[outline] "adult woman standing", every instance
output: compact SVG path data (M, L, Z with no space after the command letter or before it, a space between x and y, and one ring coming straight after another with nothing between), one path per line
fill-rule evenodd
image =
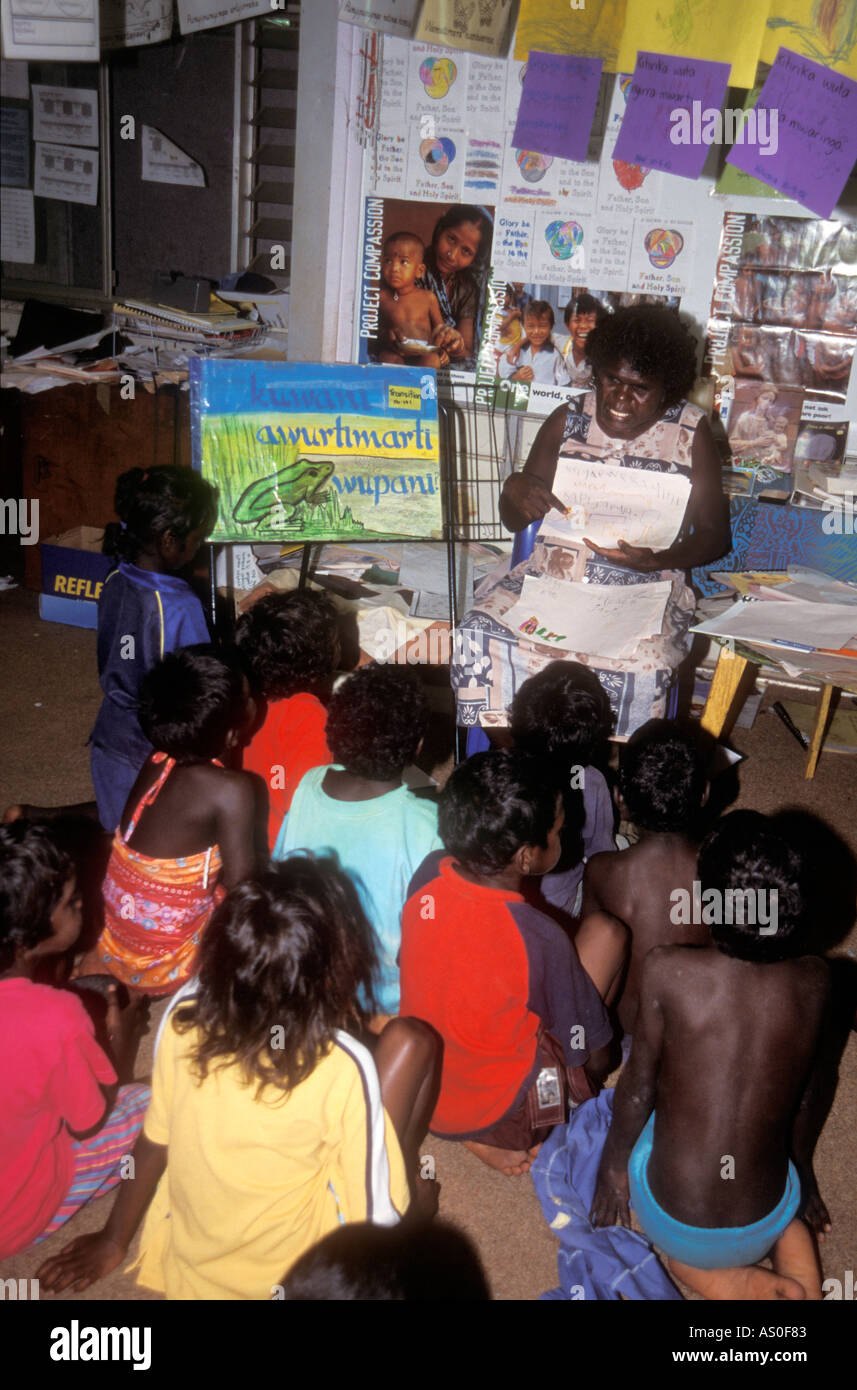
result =
M713 561L728 550L728 515L720 481L720 462L704 412L684 399L695 378L695 344L673 311L654 305L623 309L600 323L587 338L587 351L596 385L585 397L553 412L541 427L523 470L505 479L499 514L508 529L519 532L563 503L553 492L562 490L556 476L574 467L575 460L681 475L687 482L687 506L676 539L662 551L620 540L610 549L586 539L578 543L537 542L531 556L477 598L477 607L461 622L468 641L458 643L461 662L452 668L462 725L505 725L506 710L521 682L551 660L549 649L526 640L503 623L503 616L518 599L525 575L548 576L568 582L621 585L667 580L672 584L659 634L644 634L631 657L610 659L588 653L562 652L595 670L616 713L616 734L624 738L647 719L665 714L674 671L688 650L687 634L694 612L694 596L685 583L684 570Z
M470 205L454 205L435 224L431 244L425 251L425 272L420 283L437 295L445 322L433 335L434 344L447 351L455 367L473 369L478 350L493 232L493 221L484 209Z

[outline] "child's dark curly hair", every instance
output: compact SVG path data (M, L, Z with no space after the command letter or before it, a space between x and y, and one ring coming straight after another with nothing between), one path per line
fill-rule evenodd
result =
M269 700L280 700L310 689L333 673L337 655L337 613L331 601L325 594L307 590L265 595L241 616L236 627L235 640L254 686Z
M336 691L330 703L326 727L326 739L334 760L353 775L379 781L394 780L415 758L428 723L428 704L421 686L414 673L404 667L372 663L354 672Z
M663 306L638 305L619 309L599 322L587 337L585 355L595 372L625 362L639 375L655 378L663 384L665 408L675 405L687 395L696 377L696 341L680 321L676 312Z
M103 553L134 564L140 553L169 530L180 541L199 528L212 529L216 518L217 491L194 469L170 465L149 468L133 468L120 475L116 484L114 509L120 521L106 525L102 547Z
M526 680L515 696L509 709L510 730L517 748L524 752L558 761L566 772L573 765L584 767L592 762L594 754L613 729L613 715L608 698L595 673L577 662L556 660Z
M333 860L298 854L233 888L215 911L203 935L199 957L199 992L193 1000L177 1009L173 1025L179 1033L198 1027L201 1036L192 1058L199 1077L204 1078L210 1069L239 1063L249 1083L270 1084L288 1092L305 1080L331 1047L336 1029L360 1032L375 1009L372 986L376 961L372 933L352 883Z
M699 727L665 719L652 719L636 730L620 752L619 787L632 822L639 828L658 833L681 832L692 834L699 817L707 786L708 742Z
M557 815L559 788L552 772L541 760L514 750L497 750L474 755L455 769L440 794L438 806L438 831L446 849L466 870L477 875L495 875L509 866L519 848L526 845L545 847Z
M170 652L147 673L141 684L138 703L139 722L145 736L156 750L166 753L181 765L220 757L225 750L227 735L240 723L245 706L246 689L243 668L235 653L226 653L209 645L199 644Z
M71 858L55 844L49 827L21 819L0 827L0 971L6 971L13 965L18 951L31 949L51 935L51 915L61 900L65 886L75 875L75 866Z
M705 891L714 889L719 895L719 920L710 925L711 937L718 949L730 957L769 964L803 954L808 950L809 904L805 886L806 867L800 852L778 832L771 818L754 811L736 811L724 817L704 842L699 854L698 871L705 909Z

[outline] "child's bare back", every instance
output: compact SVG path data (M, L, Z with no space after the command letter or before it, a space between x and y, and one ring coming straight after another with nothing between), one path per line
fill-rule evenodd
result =
M645 836L627 850L599 853L587 862L583 884L583 916L596 911L606 912L624 922L631 932L630 950L626 976L617 1008L619 1020L625 1033L633 1033L637 1013L641 973L646 956L654 947L670 945L706 945L710 939L707 928L699 923L677 921L675 890L683 890L691 898L697 871L698 844L682 835L666 833Z
M809 956L768 965L727 957L714 947L672 947L657 948L647 959L643 976L631 1081L641 1071L648 1085L652 1062L658 1068L655 1086L655 1133L648 1173L653 1193L674 1219L701 1227L735 1227L758 1221L778 1203L786 1184L792 1128L813 1065L829 986L828 968L820 958Z

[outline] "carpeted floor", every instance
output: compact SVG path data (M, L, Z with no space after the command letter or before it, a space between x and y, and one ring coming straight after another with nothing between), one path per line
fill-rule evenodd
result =
M18 800L46 804L70 803L91 798L86 742L99 702L93 633L40 621L36 596L21 589L0 593L0 632L4 656L0 686L0 725L3 753L0 775L0 808ZM556 1284L556 1242L544 1222L530 1179L508 1179L487 1168L458 1146L428 1137L423 1152L433 1154L441 1187L441 1214L469 1232L479 1251L496 1299L529 1301ZM733 745L747 757L739 773L740 788L734 804L769 812L787 806L799 807L824 819L857 855L857 765L853 757L823 754L814 782L803 781L803 753L773 714L761 713L751 731L737 730ZM834 1223L822 1252L825 1275L843 1280L857 1259L857 1158L855 1154L853 1118L857 1110L857 1036L852 1034L842 1060L838 1090L817 1150L816 1171ZM36 1250L0 1262L0 1278L32 1278L40 1264L73 1236L101 1228L110 1208L110 1196L94 1204ZM136 1300L155 1297L136 1286L132 1278L118 1272L83 1294L65 1298ZM140 1051L137 1074L141 1080L149 1073L153 1032L163 1004L152 1011L152 1025ZM854 928L835 953L857 957L857 933Z

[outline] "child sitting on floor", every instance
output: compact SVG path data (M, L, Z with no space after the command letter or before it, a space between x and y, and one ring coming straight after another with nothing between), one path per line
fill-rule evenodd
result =
M668 1256L675 1276L708 1299L821 1299L820 1273L812 1234L798 1217L802 1187L790 1154L803 1163L817 1069L815 1065L829 991L829 969L821 958L805 954L808 923L801 856L779 836L766 816L739 811L725 818L703 845L699 858L700 908L714 944L709 946L666 945L651 950L644 961L631 1054L616 1089L612 1124L604 1150L592 1211L593 1225L629 1225L629 1197L644 1233ZM757 1264L771 1252L773 1273Z
M114 840L104 884L104 927L94 949L80 966L81 975L107 970L131 989L150 995L173 994L192 974L200 939L213 910L225 890L254 871L259 798L254 780L245 772L227 770L219 760L241 745L256 713L246 679L236 659L227 660L212 647L199 646L172 652L147 675L140 692L139 715L141 728L156 750L145 764L134 785Z
M607 782L594 762L612 728L613 718L607 696L595 673L576 662L557 660L526 680L516 694L509 709L510 731L517 749L551 761L562 781L565 815L561 856L556 868L538 880L542 896L547 903L569 917L579 914L579 893L585 861L601 852L614 850L614 808ZM585 818L582 831L582 854L577 835L571 836L577 818L570 793L582 790Z
M686 892L690 902L697 873L700 815L709 793L702 731L667 720L651 720L637 730L620 752L619 779L621 813L641 832L641 838L626 850L597 854L585 865L582 913L608 912L625 923L631 934L628 970L616 1009L625 1034L632 1034L638 1005L640 978L645 957L654 946L675 944L704 945L711 941L707 927L681 911L677 890Z
M215 913L201 944L197 993L174 1004L156 1054L151 1107L134 1153L135 1177L124 1184L104 1231L78 1239L38 1272L44 1288L85 1287L123 1262L137 1226L151 1200L141 1240L140 1282L175 1299L270 1299L293 1261L344 1220L394 1224L409 1205L406 1161L416 1180L416 1156L433 1102L439 1051L428 1029L416 1020L395 1019L374 1042L374 1059L364 1042L366 1017L358 998L372 995L372 936L348 879L331 864L299 856L232 890Z
M329 707L326 736L335 765L314 768L305 775L294 796L291 809L275 846L274 859L282 859L297 849L334 855L356 885L363 908L375 932L380 969L377 997L383 1015L393 1015L399 1011L399 973L397 961L401 935L401 913L412 877L427 855L442 845L437 832L437 804L414 795L402 781L402 773L417 757L427 727L428 705L415 674L398 666L370 664L353 673L336 691Z
M339 654L336 612L328 596L311 590L266 595L238 620L234 639L248 668L255 690L267 704L263 719L244 752L243 768L260 776L268 790L269 806L268 829L269 850L273 849L299 782L309 769L332 761L325 737L326 707Z
M72 949L81 929L81 903L72 860L53 843L50 828L20 820L0 829L0 1259L23 1250L58 1229L88 1201L107 1192L119 1182L121 1160L127 1156L140 1129L149 1097L149 1087L133 1084L118 1090L114 1068L95 1039L93 1026L80 1000L72 992L33 982L38 968Z
M439 827L447 855L431 855L414 879L403 914L401 958L402 1011L426 1020L444 1040L442 1083L431 1129L442 1137L463 1141L479 1158L509 1175L525 1173L552 1125L565 1123L568 1088L576 1101L590 1097L609 1069L612 1031L602 999L611 997L624 963L626 929L609 917L587 932L576 951L558 924L526 903L521 891L525 878L552 870L559 854L563 815L561 797L548 765L515 751L476 754L452 773L439 799Z

